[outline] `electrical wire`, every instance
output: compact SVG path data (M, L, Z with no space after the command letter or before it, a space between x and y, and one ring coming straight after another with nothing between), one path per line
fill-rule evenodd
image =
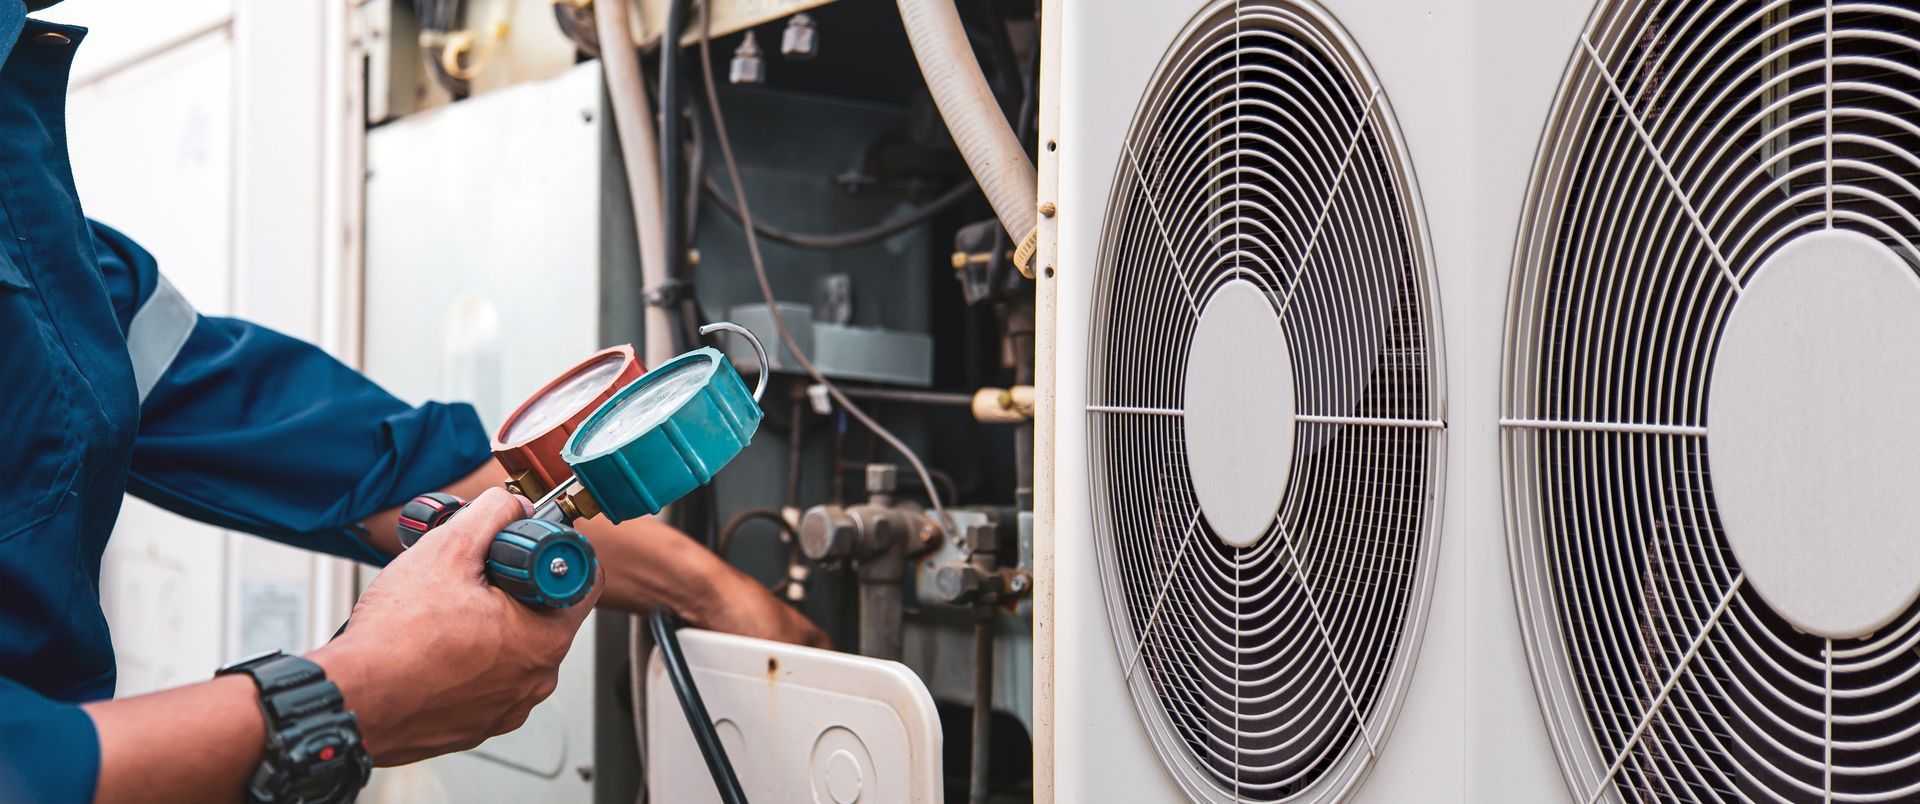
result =
M758 520L769 522L777 526L783 535L782 541L789 564L797 557L799 537L797 530L778 512L767 508L748 508L740 511L728 519L719 531L714 552L724 561L728 561L734 538L747 523ZM792 579L783 565L781 577L769 585L769 590L777 594L785 591L792 583Z
M636 749L636 768L641 781L636 798L636 804L645 804L649 796L646 775L648 757L647 750L646 707L643 686L643 675L645 671L645 654L643 638L648 632L641 614L636 613L628 615L628 686L633 716L633 726Z
M664 665L694 737L713 778L721 798L725 804L746 804L747 799L693 678L677 637L678 619L669 607L661 605L654 608L651 619L651 629Z
M950 529L941 496L925 465L914 451L890 431L858 407L834 384L825 377L795 341L778 310L778 303L771 286L739 170L731 145L712 70L711 41L711 17L704 2L701 8L699 46L704 87L716 138L744 226L749 257L765 303L782 342L800 365L816 383L823 386L841 408L896 451L906 460L920 479L936 515L936 524L945 533Z
M422 32L445 36L458 28L462 14L463 0L415 0L415 8ZM429 74L456 100L469 96L471 91L470 81L447 72L443 59L445 51L444 45L427 45L421 50Z
M813 250L840 250L859 246L886 239L923 223L973 196L979 187L970 176L930 201L899 216L864 228L832 233L805 233L788 231L757 220L752 223L753 230L760 236L792 247ZM721 187L709 176L701 175L701 187L705 196L737 223L745 225L741 209L733 200L725 196Z

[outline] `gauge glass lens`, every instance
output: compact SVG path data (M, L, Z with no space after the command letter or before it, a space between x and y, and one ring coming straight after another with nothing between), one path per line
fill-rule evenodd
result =
M605 356L576 373L531 402L509 426L502 440L507 444L518 444L535 437L562 423L588 405L597 396L613 384L625 364L624 355L613 354Z
M582 455L593 455L622 445L658 426L703 388L710 373L705 361L690 361L620 399L606 415L598 419L595 430L588 434L578 451Z

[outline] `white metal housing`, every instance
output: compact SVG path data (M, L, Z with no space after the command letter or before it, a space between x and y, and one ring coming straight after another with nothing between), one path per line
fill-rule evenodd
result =
M1041 300L1039 461L1040 567L1036 659L1036 788L1054 801L1171 800L1195 793L1164 764L1127 688L1123 651L1116 650L1093 532L1098 512L1089 461L1089 333L1094 325L1095 278L1127 132L1169 48L1211 2L1130 4L1122 14L1105 2L1048 3L1043 28L1041 202L1056 201L1057 215L1043 219L1039 268ZM1497 523L1462 504L1474 485L1468 464L1480 466L1482 482L1494 476L1492 394L1470 394L1466 377L1495 363L1499 329L1482 333L1456 308L1476 295L1465 257L1469 232L1466 89L1468 11L1454 4L1415 5L1331 0L1283 5L1317 10L1350 41L1350 56L1364 61L1392 108L1411 185L1417 187L1442 314L1433 318L1446 369L1435 418L1447 421L1444 496L1433 501L1438 519L1423 637L1398 671L1408 673L1398 712L1373 724L1375 757L1356 759L1351 773L1290 794L1297 800L1425 801L1486 800L1477 790L1498 790L1530 801L1561 790L1547 751L1522 756L1510 780L1469 785L1469 745L1480 732L1505 734L1510 723L1521 727L1511 739L1540 741L1537 712L1528 698ZM1479 685L1468 673L1467 655L1488 639L1510 649L1496 654L1512 683L1481 701L1461 694ZM1469 578L1500 584L1488 595L1471 586ZM1296 368L1314 360L1294 346Z
M1919 795L1920 608L1912 548L1920 429L1911 411L1920 338L1920 187L1920 130L1911 121L1920 91L1920 8L1909 2L1861 3L1828 0L1602 1L1557 31L1559 89L1544 114L1525 120L1540 135L1530 177L1505 206L1517 222L1501 390L1503 485L1516 591L1537 692L1570 790L1578 800L1884 801Z

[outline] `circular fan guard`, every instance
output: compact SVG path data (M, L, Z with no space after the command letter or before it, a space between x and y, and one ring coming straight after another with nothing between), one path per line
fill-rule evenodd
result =
M1391 110L1352 41L1321 8L1301 1L1214 2L1195 17L1164 58L1131 127L1113 182L1094 288L1088 415L1095 539L1115 642L1137 707L1165 762L1189 796L1206 801L1320 801L1341 798L1364 774L1398 711L1429 600L1445 458L1444 373L1434 277L1416 188ZM1188 421L1184 396L1198 319L1217 295L1244 298L1248 282L1262 292L1284 336L1286 354L1239 354L1246 377L1291 368L1293 397L1270 406L1288 412L1292 451L1243 468L1251 476L1286 478L1277 513L1265 534L1243 549L1209 523L1190 463L1188 433L1239 424ZM1249 381L1212 389L1221 395L1277 386Z
M1789 242L1830 228L1869 236L1913 264L1920 260L1920 3L1661 1L1602 2L1573 55L1540 149L1519 238L1510 306L1502 404L1502 451L1510 545L1523 627L1536 683L1565 773L1579 800L1890 801L1920 797L1920 610L1912 608L1864 638L1827 639L1797 630L1762 598L1727 539L1708 461L1707 409L1715 358L1745 284Z

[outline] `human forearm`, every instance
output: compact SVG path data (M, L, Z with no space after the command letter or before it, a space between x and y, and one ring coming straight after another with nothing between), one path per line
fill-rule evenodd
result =
M247 781L261 763L267 738L256 685L245 675L232 675L178 688L85 705L100 739L101 761L95 801L240 801ZM358 717L361 737L373 749L398 742L396 731L407 715L401 700L385 694L375 678L382 672L376 657L330 644L307 654L340 690L345 706ZM402 757L376 756L387 765Z
M730 565L680 531L650 517L613 526L598 520L586 523L584 532L600 554L608 579L603 605L640 614L663 602L674 608L682 617L698 627L730 633L823 648L832 647L824 633L797 610L775 597L757 580Z
M605 606L622 611L644 613L665 602L689 622L700 627L713 627L726 599L758 584L755 580L727 564L684 533L650 516L615 526L601 519L573 523L592 543L608 573L608 583L602 601Z
M259 765L265 747L265 728L254 683L244 676L232 676L149 694L94 703L83 707L94 721L100 743L101 761L95 799L100 802L145 801L239 801L250 773Z

